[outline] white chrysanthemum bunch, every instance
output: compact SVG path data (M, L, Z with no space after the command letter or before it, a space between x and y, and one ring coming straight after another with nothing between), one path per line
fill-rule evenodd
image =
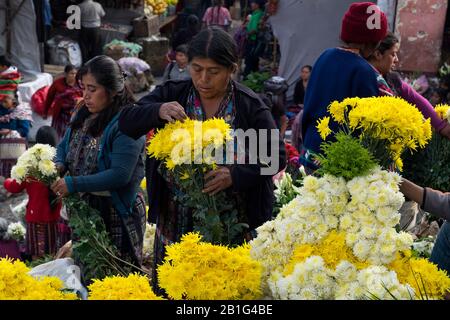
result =
M315 243L319 241L329 233L333 229L338 228L339 216L343 214L349 197L344 179L330 176L319 178L309 176L304 179L304 185L299 191L300 195L291 202L283 207L276 219L267 222L257 229L258 237L251 242L251 256L262 263L264 269L263 276L267 281L270 272L276 270L280 271L288 261L296 245L307 243Z
M369 292L380 298L385 298L388 293L383 285L391 292L396 292L398 298L408 298L415 293L399 283L396 274L385 269L372 269L376 266L387 265L393 261L397 252L409 249L412 244L412 237L404 232L397 233L395 226L399 223L400 217L399 210L404 200L403 196L399 191L400 175L376 168L367 176L359 177L347 182L343 179L330 176L319 178L310 176L305 178L303 187L299 190L299 196L283 207L275 220L269 221L257 229L258 237L250 243L252 257L262 263L264 269L263 289L268 297L283 299L326 299L330 298L343 299L360 299L367 298ZM316 246L333 231L345 233L345 244L357 259L370 267L358 267L352 263L344 260L337 264L335 270L331 269L315 260L310 260L314 255L296 264L292 272L286 273L285 267L289 262L295 249L300 245L311 245ZM373 271L378 275L369 279L366 275ZM310 263L316 261L315 270L309 269ZM324 283L327 289L317 285Z
M333 273L326 267L323 259L319 256L310 256L305 262L297 264L292 274L284 276L278 270L272 273L268 282L273 298L283 300L314 300L321 299L326 300L333 299L337 283L333 277Z
M383 171L378 168L368 175L351 180L347 184L351 199L347 206L347 210L340 220L340 230L347 232L346 242L349 247L353 248L353 252L358 259L362 261L367 261L375 265L383 265L392 262L395 258L396 252L409 249L411 247L413 240L409 234L403 232L397 233L395 226L400 222L400 217L399 210L404 201L404 196L400 192L398 186L402 178L397 174L392 172Z
M56 167L53 161L56 154L56 149L50 145L36 144L25 152L18 160L16 165L11 169L11 177L20 183L32 176L36 180L48 183L52 178L56 177L57 173Z
M8 226L7 233L9 236L11 238L17 241L20 241L24 239L25 238L26 230L24 226L19 222L15 222L17 223L10 223Z
M407 284L404 285L399 282L397 275L394 271L389 271L385 266L372 266L358 271L353 264L347 261L341 261L333 271L325 266L324 261L320 256L311 256L305 261L296 265L292 274L283 276L279 271L272 273L268 282L273 298L284 300L288 299L291 300L353 300L376 299L386 300L389 299L397 299L406 300L415 297L415 292L413 288Z
M409 300L416 296L414 290L409 284L401 284L398 279L396 272L388 270L385 266L372 266L362 270L357 273L356 280L349 284L346 291L340 290L336 298L341 300L343 299L360 300L364 299L397 300Z

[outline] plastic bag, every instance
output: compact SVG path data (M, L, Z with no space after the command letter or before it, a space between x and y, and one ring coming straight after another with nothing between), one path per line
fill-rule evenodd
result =
M82 285L80 275L80 271L79 267L75 265L73 259L69 258L65 258L61 259L58 259L39 265L32 269L29 273L32 276L36 278L43 276L52 276L57 277L64 283L64 288L76 291L85 300L87 299L88 293L87 289Z

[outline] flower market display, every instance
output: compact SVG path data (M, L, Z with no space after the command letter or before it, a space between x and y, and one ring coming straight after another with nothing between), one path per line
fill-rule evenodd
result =
M239 299L246 300L259 298L261 294L260 290L261 278L261 265L250 258L250 245L245 245L233 248L215 245L201 241L201 236L197 233L188 233L182 237L181 241L167 247L167 254L163 264L158 267L158 279L160 287L164 289L171 299L210 300L234 300Z
M63 287L63 283L59 278L53 277L44 277L36 279L27 273L30 271L23 262L15 260L1 258L0 261L0 300L73 300L78 298L74 293L65 293L61 290Z
M321 164L320 177L309 176L305 178L296 198L282 208L278 216L257 229L258 235L251 243L251 256L263 265L263 279L262 286L266 297L274 299L442 299L450 288L450 277L426 259L412 257L411 247L414 241L409 234L395 231L400 219L399 210L405 199L399 191L400 175L382 169L390 167L402 168L402 152L407 149L415 150L419 146L424 146L431 137L430 122L424 120L416 109L400 98L388 98L347 99L342 102L333 102L329 109L331 116L318 121L317 129L324 139L332 132L329 126L331 118L344 128L336 134L335 139L322 145L324 155L319 157ZM400 119L408 119L407 123Z
M172 181L182 189L176 196L178 203L193 210L194 230L200 232L206 241L218 244L240 244L241 234L247 225L239 220L239 210L231 205L225 191L221 191L213 196L203 193L205 174L217 167L218 160L223 161L227 147L227 142L231 141L231 127L222 119L213 118L203 122L188 119L183 122L178 121L166 124L164 128L157 131L151 140L147 150L149 155L161 161L164 166L162 173L166 180Z

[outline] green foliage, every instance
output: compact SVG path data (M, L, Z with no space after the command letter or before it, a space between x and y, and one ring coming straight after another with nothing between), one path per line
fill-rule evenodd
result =
M203 193L204 183L204 172L211 170L210 165L182 165L180 168L181 172L187 173L189 178L183 179L179 177L182 175L174 175L177 185L181 186L182 194L176 196L175 200L184 206L192 209L193 213L193 229L198 232L203 236L203 240L215 244L222 244L231 246L242 244L243 238L243 232L250 226L242 221L239 221L242 216L238 211L239 207L235 209L229 195L226 191L221 191L213 196Z
M290 202L296 198L299 194L300 188L303 182L303 177L300 173L300 169L297 169L298 174L291 174L286 172L284 176L281 180L275 181L275 192L274 190L275 200L273 212L273 216L276 217L279 213L282 207Z
M119 258L119 251L112 243L99 212L91 207L79 197L74 195L66 198L64 201L70 214L70 219L69 224L72 229L73 234L72 247L74 260L80 265L84 280L88 283L91 279L102 279L109 276L118 275L129 276L127 275L137 270L142 271L138 267L134 266L129 262Z
M322 175L329 174L338 177L342 177L348 181L356 177L365 175L378 164L369 151L355 138L343 132L340 132L335 135L336 141L332 142L324 142L321 146L323 154L316 157L321 162L321 166L317 173Z
M33 268L39 265L47 263L54 260L56 258L52 255L46 255L34 260L25 262L28 268Z
M243 82L243 84L251 89L255 92L258 93L262 93L263 91L263 87L264 81L268 80L271 76L272 75L268 72L258 73L260 72L251 72Z
M434 131L432 138L426 147L413 154L407 154L404 159L404 169L402 175L409 180L419 185L433 188L434 189L445 191L450 191L450 141L444 138L435 132Z

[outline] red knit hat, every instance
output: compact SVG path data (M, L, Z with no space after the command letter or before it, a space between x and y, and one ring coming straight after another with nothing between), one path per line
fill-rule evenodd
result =
M341 32L341 39L347 43L376 43L384 39L387 33L388 24L386 16L380 9L380 8L373 3L367 2L361 2L357 3L353 3L345 14L343 18ZM379 19L376 18L375 14L380 14ZM372 8L368 10L369 7L374 7ZM378 26L376 24L380 22Z

